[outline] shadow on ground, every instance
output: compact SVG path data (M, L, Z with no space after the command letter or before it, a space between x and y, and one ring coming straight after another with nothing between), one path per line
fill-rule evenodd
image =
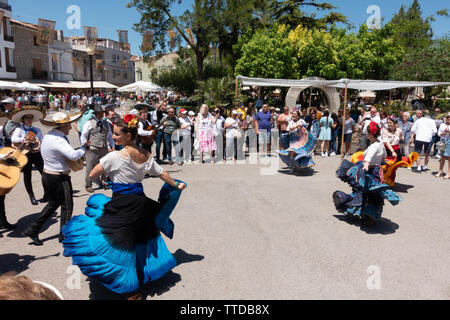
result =
M333 215L337 220L345 222L349 224L360 227L360 229L368 234L376 234L387 235L395 233L399 229L399 225L386 218L381 218L374 226L368 227L362 225L359 217L351 215L347 215L341 214L343 215Z
M160 296L167 292L179 282L180 282L182 278L179 274L172 271L170 271L164 276L157 280L144 285L140 290L145 300L149 297ZM92 300L123 300L125 299L124 295L113 292L108 289L95 279L88 277L89 284L91 293L89 299ZM186 253L183 249L178 249L174 254L178 266L185 263L200 261L204 259L204 256Z
M414 188L414 186L412 185L407 185L399 183L396 183L394 187L392 189L393 191L401 193L408 193L408 190Z
M311 168L299 169L297 169L293 172L295 173L290 173L290 170L291 169L288 168L284 169L278 170L279 173L289 175L302 176L300 177L312 176L318 173L319 172Z
M9 272L14 272L19 274L27 270L30 264L35 261L47 259L51 257L58 257L61 253L55 253L57 254L36 258L35 256L27 255L20 255L13 253L9 254L4 254L0 255L0 275Z
M40 211L39 213L31 214L23 217L19 219L16 223L18 227L7 235L8 237L15 238L27 238L21 234L26 230L29 225L37 219L40 214ZM40 231L40 233L46 231L49 227L58 222L59 218L56 213L54 213L51 218L47 220ZM45 240L49 240L51 239L47 239Z

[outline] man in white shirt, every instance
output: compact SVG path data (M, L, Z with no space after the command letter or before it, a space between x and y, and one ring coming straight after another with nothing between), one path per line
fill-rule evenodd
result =
M104 118L104 108L100 105L95 105L94 110L94 118L84 124L80 139L82 145L88 145L86 153L86 166L85 183L86 191L90 193L95 192L92 188L92 182L89 175L93 168L99 163L100 159L107 155L109 151L114 151L114 142L109 124ZM99 186L107 189L106 177L103 177L99 182Z
M366 150L369 145L369 142L367 138L367 129L369 125L372 121L376 122L377 124L381 124L381 119L377 113L377 108L373 106L372 106L369 113L366 113L359 124L363 129L359 148L361 150Z
M427 167L429 160L432 144L432 140L437 131L436 125L434 120L428 117L423 117L423 111L419 109L416 113L417 120L415 122L411 130L412 133L410 143L414 140L414 152L417 152L419 154L419 158L417 160L417 172L425 171L429 169ZM425 165L421 167L420 155L423 148L425 155Z
M29 237L33 240L32 245L42 246L43 242L38 237L40 230L45 223L56 211L61 205L60 227L59 242L62 242L63 236L61 231L66 222L71 219L73 210L73 192L70 174L71 170L67 160L76 161L83 157L85 153L84 145L79 150L75 150L71 147L67 136L71 129L71 123L78 120L79 116L68 116L63 113L56 113L53 117L53 121L42 122L47 125L56 127L47 134L42 141L41 152L44 162L44 172L42 179L44 189L48 192L49 202L39 215L37 219L31 223L23 234Z

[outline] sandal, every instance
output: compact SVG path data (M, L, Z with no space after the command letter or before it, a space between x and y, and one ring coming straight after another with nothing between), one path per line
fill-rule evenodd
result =
M444 179L449 180L450 179L450 175L448 173L445 177L444 175Z
M443 177L443 173L441 172L438 173L434 176L437 178L439 178Z

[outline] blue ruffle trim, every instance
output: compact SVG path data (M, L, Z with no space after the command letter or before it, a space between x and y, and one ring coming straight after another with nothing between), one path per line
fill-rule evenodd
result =
M147 244L138 246L132 251L112 247L97 225L95 220L103 214L104 207L111 199L103 195L94 195L87 201L86 216L74 216L63 228L64 239L63 244L65 257L71 256L74 264L78 265L83 274L98 280L106 287L112 291L122 294L137 291L142 283L159 279L176 266L176 261L160 235L150 240ZM165 184L161 190L159 200L164 204L156 219L156 224L159 230L170 238L173 238L174 223L170 220L170 216L180 197L181 191Z

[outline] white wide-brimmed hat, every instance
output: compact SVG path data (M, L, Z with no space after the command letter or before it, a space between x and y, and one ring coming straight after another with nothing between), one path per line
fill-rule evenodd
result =
M40 120L45 118L46 114L44 110L43 111L40 107L34 106L24 106L9 113L9 119L10 119L15 122L22 123L22 118L26 115L33 115L33 122L36 122Z
M83 115L82 111L71 115L66 114L63 112L58 112L53 115L51 120L49 119L41 119L40 122L44 125L54 127L58 127L62 126L66 124L72 123L79 120Z
M0 102L4 104L14 104L16 103L15 100L9 97L1 101Z

